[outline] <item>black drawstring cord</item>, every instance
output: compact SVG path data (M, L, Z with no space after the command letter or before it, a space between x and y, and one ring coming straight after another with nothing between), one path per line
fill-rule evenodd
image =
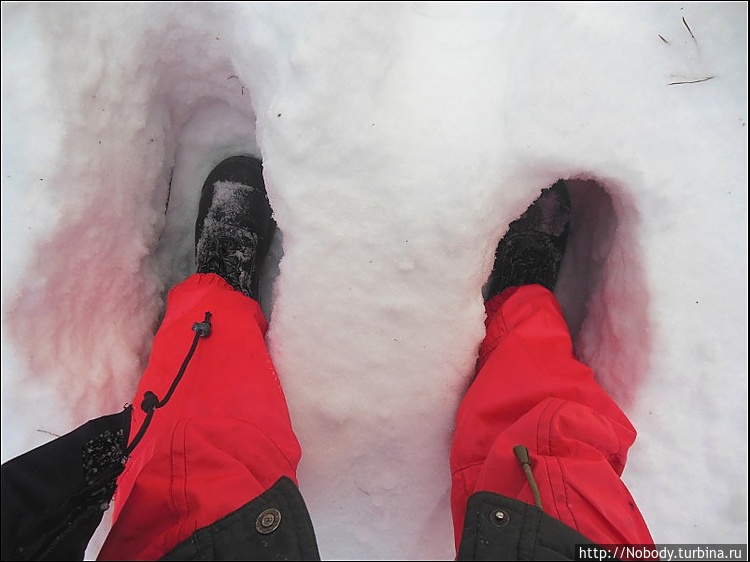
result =
M543 511L542 502L540 492L532 471L531 469L529 451L524 445L516 445L513 449L514 454L521 464L522 468L529 483L536 506Z
M206 312L203 322L197 322L191 327L195 334L192 344L173 382L163 400L160 401L156 394L150 390L145 392L143 400L141 404L141 409L146 413L146 417L138 432L124 452L126 459L142 439L153 417L155 410L164 406L172 396L177 386L184 374L197 346L199 339L210 336L211 330L211 312Z

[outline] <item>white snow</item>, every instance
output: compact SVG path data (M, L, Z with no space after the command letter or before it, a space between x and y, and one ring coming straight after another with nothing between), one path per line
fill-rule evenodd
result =
M271 321L267 339L304 452L298 475L325 559L453 559L448 453L454 413L469 381L484 330L483 286L500 236L541 190L561 178L570 180L575 224L558 289L580 355L628 414L640 433L624 476L658 543L747 543L747 3L2 3L2 458L3 462L95 417L120 410L134 392L164 305L165 290L192 273L194 224L200 187L213 166L231 153L250 152L263 157L268 191L279 228L261 297ZM93 558L105 523L87 555Z

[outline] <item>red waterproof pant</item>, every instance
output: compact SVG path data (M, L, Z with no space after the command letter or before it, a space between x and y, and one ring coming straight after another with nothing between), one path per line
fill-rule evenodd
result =
M620 477L636 433L626 416L594 379L592 371L574 357L570 335L557 301L551 292L538 284L508 289L487 303L486 336L480 348L477 374L459 408L451 451L452 494L451 499L456 544L458 549L468 499L474 492L492 492L533 504L534 500L529 483L513 451L514 445L525 445L530 453L533 473L539 488L544 511L599 544L654 544L649 531L633 499Z
M166 315L154 341L150 360L135 395L131 439L146 418L139 406L147 389L163 400L193 340L192 324L203 320L205 311L212 312L212 334L201 340L168 405L155 411L154 418L118 480L112 528L98 559L155 559L164 555L198 529L211 524L268 490L283 475L295 480L301 452L290 421L287 405L264 341L266 323L259 305L235 290L214 274L196 274L170 291ZM545 511L599 543L651 544L649 531L620 477L635 432L623 413L596 383L590 370L573 357L570 336L553 294L537 285L508 290L488 303L487 334L480 350L479 371L459 410L451 454L452 505L456 542L460 538L468 497L475 492L489 491L534 503L527 480L511 449L521 443L531 451L534 474L540 488Z
M167 404L157 410L142 440L135 448L118 482L114 503L113 525L98 559L158 559L198 529L212 524L266 491L283 475L296 481L296 471L301 455L300 446L293 431L285 398L265 344L266 322L259 304L231 288L221 277L211 274L195 274L173 289L168 298L166 315L154 339L150 360L136 393L131 426L131 439L143 423L145 415L140 406L145 391L150 390L163 400L188 351L195 334L191 328L195 322L202 322L206 311L211 311L212 333L201 339L181 381Z

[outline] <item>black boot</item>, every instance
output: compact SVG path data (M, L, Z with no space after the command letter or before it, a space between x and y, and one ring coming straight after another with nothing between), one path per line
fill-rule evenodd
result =
M556 284L566 246L570 222L570 200L568 191L564 181L560 180L552 186L543 190L541 194L521 216L510 224L508 231L498 245L493 269L486 287L485 302L502 292L505 288L533 284L539 284L553 292Z
M257 301L260 271L276 227L265 189L261 161L252 156L233 156L223 161L211 171L203 186L195 228L197 273L217 273L233 287Z

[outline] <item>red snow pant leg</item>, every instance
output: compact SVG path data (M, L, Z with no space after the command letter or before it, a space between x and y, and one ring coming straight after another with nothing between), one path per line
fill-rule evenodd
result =
M487 303L486 337L480 348L477 376L459 407L451 450L452 495L451 502L457 550L463 527L468 498L476 492L487 491L534 504L529 483L512 449L516 445L525 445L529 450L534 477L539 487L544 511L598 544L654 544L640 512L621 478L629 448L635 440L636 432L625 415L594 379L592 371L574 357L570 335L557 301L551 292L538 284L508 289Z
M212 331L208 337L201 338L182 378L168 403L155 411L152 421L142 440L134 449L120 478L114 501L113 525L98 559L158 559L197 530L213 523L265 492L283 475L296 482L296 469L301 456L301 450L292 428L285 398L264 341L267 326L259 304L232 288L218 275L197 273L173 289L168 296L166 315L154 339L149 363L140 382L134 402L131 430L131 440L142 424L146 414L139 408L145 392L151 389L161 400L165 397L193 341L192 324L203 321L205 312L211 312Z

